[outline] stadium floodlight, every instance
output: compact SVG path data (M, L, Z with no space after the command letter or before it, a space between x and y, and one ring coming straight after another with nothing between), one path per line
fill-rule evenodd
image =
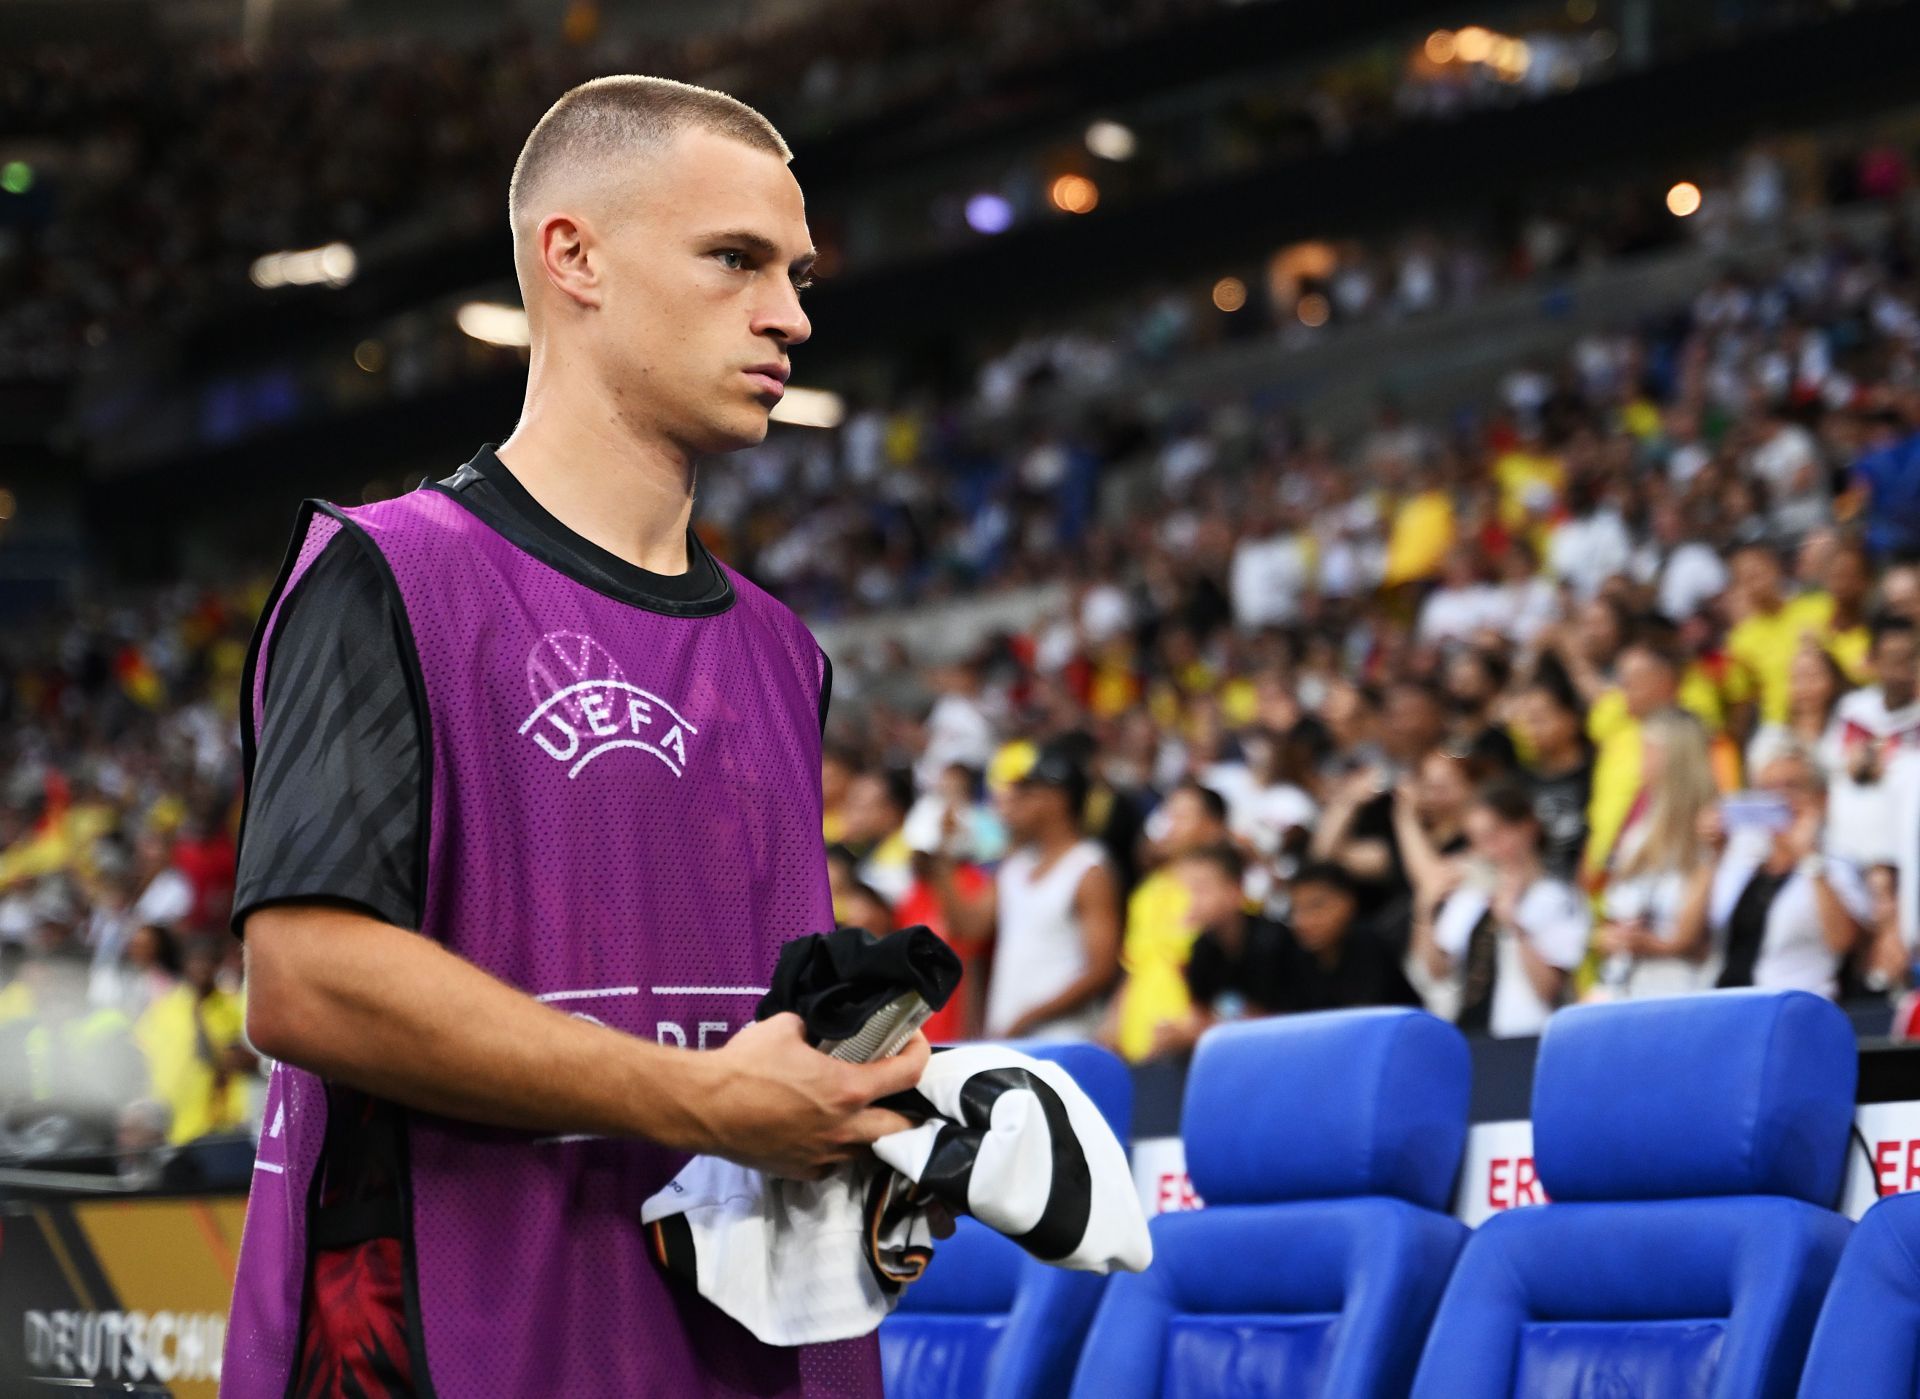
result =
M1013 223L1013 208L1004 196L989 192L982 192L969 197L965 207L965 218L970 227L983 234L996 234L1006 231Z
M522 307L492 302L470 302L462 305L455 315L460 329L470 337L494 345L521 347L530 346L530 331L526 312Z
M1666 206L1671 213L1678 217L1688 217L1699 210L1703 201L1702 193L1697 185L1689 181L1681 181L1671 186L1666 196Z
M337 288L347 286L357 274L357 256L351 246L343 242L333 242L313 249L284 251L263 255L254 261L250 270L251 279L256 286L269 289L292 285L325 285Z
M1110 120L1098 120L1089 126L1085 134L1085 144L1091 153L1103 159L1118 162L1132 158L1138 148L1134 132L1122 123Z
M844 417L844 402L840 395L831 391L805 388L788 385L782 398L774 406L770 414L771 421L798 426L832 428L839 426Z

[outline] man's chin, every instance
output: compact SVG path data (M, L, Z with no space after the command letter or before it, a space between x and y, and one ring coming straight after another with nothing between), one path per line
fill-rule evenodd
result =
M710 423L707 442L702 449L705 453L718 454L736 451L759 445L767 438L770 425L770 413L764 407L754 406L744 411Z

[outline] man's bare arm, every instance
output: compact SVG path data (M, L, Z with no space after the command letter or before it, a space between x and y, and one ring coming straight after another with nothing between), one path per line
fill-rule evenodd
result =
M407 1106L479 1123L540 1131L643 1137L680 1150L717 1155L786 1176L817 1176L856 1155L867 1142L910 1124L871 1102L917 1084L929 1051L920 1036L897 1058L866 1065L843 1064L807 1046L799 1017L784 1014L742 1029L721 1049L702 1053L663 1046L551 1009L420 935L361 914L330 907L285 904L261 909L246 918L249 1038L264 1053Z
M1017 1037L1062 1016L1078 1011L1110 990L1120 976L1121 931L1117 884L1110 869L1104 864L1093 866L1083 875L1073 900L1081 928L1087 969L1059 993L1021 1015L1007 1031L1008 1037Z

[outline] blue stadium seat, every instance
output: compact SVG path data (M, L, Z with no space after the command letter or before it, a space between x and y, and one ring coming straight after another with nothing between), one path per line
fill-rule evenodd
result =
M1817 1323L1799 1393L1802 1399L1920 1399L1920 1194L1903 1194L1880 1199L1856 1226L1842 1257Z
M1423 1011L1378 1009L1282 1017L1216 1028L1202 1039L1189 1076L1182 1120L1189 1172L1206 1208L1154 1219L1155 1264L1145 1273L1114 1278L1089 1337L1073 1390L1076 1399L1279 1399L1384 1399L1405 1394L1425 1332L1467 1231L1446 1210L1466 1135L1470 1068L1466 1042L1457 1030Z
M922 1280L908 1287L898 1308L878 1333L888 1399L1055 1399L1067 1391L1085 1337L1109 1279L1103 1276L1054 1268L1032 1258L1005 1237L969 1218L957 1221L956 1236L937 1245L935 1258ZM1131 1139L1132 1081L1120 1058L1093 1045L1018 1043L1020 1051L1061 1064L1101 1112L1123 1145Z
M1506 1212L1479 1226L1459 1261L1421 1358L1414 1399L1485 1399L1540 1395L1781 1399L1794 1393L1818 1310L1851 1226L1830 1208L1838 1198L1853 1108L1858 1052L1848 1020L1832 1003L1808 993L1728 992L1633 1003L1574 1007L1556 1014L1541 1041L1534 1084L1533 1122L1536 1171L1552 1202Z

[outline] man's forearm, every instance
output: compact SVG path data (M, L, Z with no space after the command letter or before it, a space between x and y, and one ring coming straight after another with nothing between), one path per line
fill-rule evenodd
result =
M694 1106L706 1097L700 1079L711 1065L710 1057L654 1044L550 1008L417 934L353 913L313 906L264 909L247 920L250 1036L262 1051L327 1077L411 1107L478 1123L541 1131L644 1137L687 1150L703 1149L704 1131Z

